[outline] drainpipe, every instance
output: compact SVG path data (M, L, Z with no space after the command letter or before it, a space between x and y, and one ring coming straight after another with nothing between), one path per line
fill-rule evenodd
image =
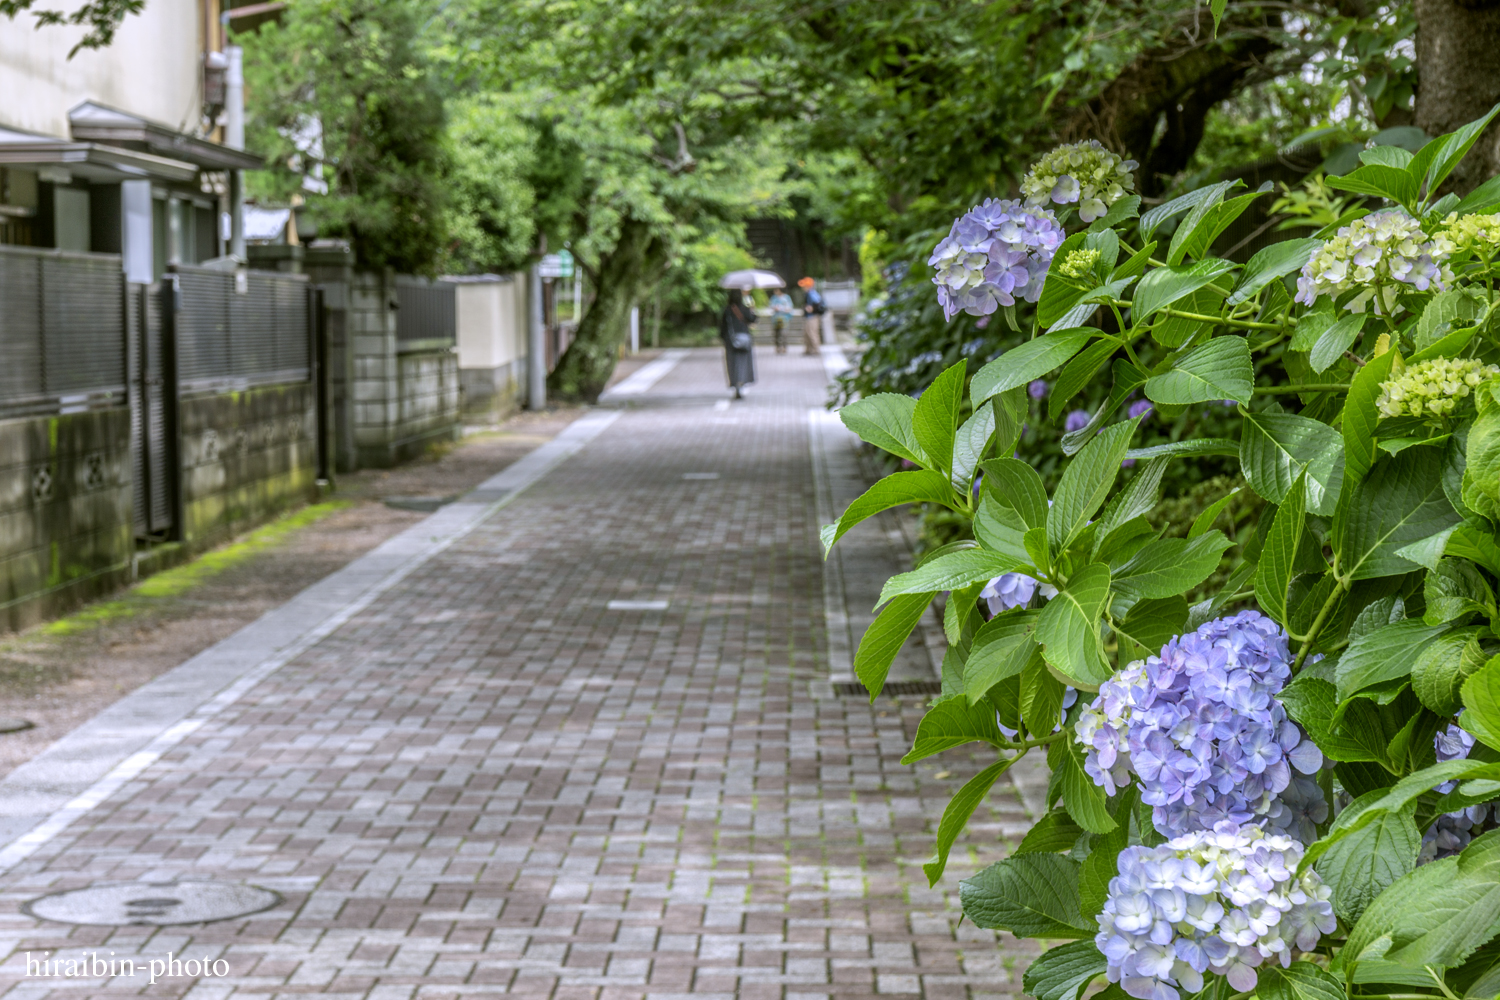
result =
M528 385L528 407L533 410L544 410L546 406L546 349L543 316L543 302L542 279L539 262L531 267L529 275Z
M243 71L243 48L236 45L226 45L225 51L228 61L226 77L226 112L225 145L232 149L243 150L245 145L244 78ZM243 172L237 169L229 171L230 189L229 197L231 220L230 254L242 261L246 259L244 227L244 185ZM228 31L228 14L224 18L226 39Z

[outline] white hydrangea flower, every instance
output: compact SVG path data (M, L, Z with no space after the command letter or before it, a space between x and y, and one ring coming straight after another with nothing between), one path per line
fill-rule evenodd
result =
M1077 204L1080 220L1090 222L1106 214L1110 206L1134 189L1134 179L1131 172L1139 165L1135 161L1122 159L1095 139L1056 147L1035 163L1022 181L1021 189L1028 205L1038 206L1050 203L1061 205Z
M1302 269L1296 301L1311 306L1320 295L1336 296L1355 287L1365 291L1348 304L1350 309L1360 313L1373 298L1377 309L1391 310L1397 293L1396 283L1405 284L1417 290L1445 289L1454 277L1445 260L1451 255L1451 243L1429 240L1417 220L1398 207L1373 213L1339 229L1335 238L1325 242Z

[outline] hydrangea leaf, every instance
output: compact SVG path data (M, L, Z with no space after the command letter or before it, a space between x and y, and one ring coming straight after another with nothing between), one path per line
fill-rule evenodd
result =
M1264 248L1252 256L1236 282L1227 301L1230 306L1246 301L1271 282L1302 269L1322 241L1308 238L1278 242Z
M1238 452L1242 469L1252 489L1272 504L1283 504L1287 492L1300 474L1305 476L1306 508L1316 514L1333 514L1343 478L1343 445L1339 433L1325 423L1295 414L1266 412L1255 412L1244 415Z
M1232 439L1222 438L1198 438L1178 441L1129 450L1125 458L1139 461L1160 458L1219 456L1229 457L1238 456L1240 451L1240 444Z
M1111 205L1105 215L1090 223L1087 231L1092 234L1111 228L1130 219L1137 218L1142 200L1139 195L1131 195L1119 199Z
M1190 214L1174 235L1168 254L1180 251L1175 260L1169 255L1168 264L1176 264L1186 258L1202 258L1221 234L1247 209L1254 200L1272 189L1270 182L1265 182L1258 190L1214 205L1203 212L1201 220L1195 220L1194 216L1204 208L1202 204Z
M853 527L881 511L909 503L928 502L949 505L953 500L953 491L946 479L938 473L925 470L896 472L878 481L863 494L850 503L836 524L825 526L823 540L825 553Z
M990 707L974 708L964 697L945 697L936 701L920 721L912 749L902 758L901 763L909 764L944 751L972 742L985 742L998 747L1004 739L996 724L994 711Z
M1187 343L1215 324L1210 322L1183 316L1167 316L1158 320L1152 327L1152 338L1163 347L1175 349ZM1175 304L1180 311L1216 317L1223 313L1223 291L1216 286L1208 285L1195 291Z
M1178 596L1200 584L1217 569L1222 555L1233 543L1221 532L1215 530L1194 539L1174 538L1159 539L1147 545L1112 573L1111 585L1115 590L1141 598L1161 599Z
M1487 304L1482 294L1475 289L1465 287L1449 289L1435 296L1423 310L1413 332L1414 343L1418 352L1433 345L1446 336L1458 320L1472 320L1482 316ZM1415 354L1412 360L1421 360Z
M1270 962L1259 969L1256 991L1259 1000L1346 1000L1346 992L1343 984L1327 971L1309 962L1299 961L1284 969Z
M1380 393L1380 386L1389 376L1398 352L1390 351L1373 358L1357 372L1351 382L1342 415L1342 432L1344 439L1346 490L1349 485L1363 478L1374 464L1377 452L1376 443L1376 427L1379 417L1375 402Z
M977 632L964 665L965 689L970 703L980 702L996 684L1023 672L1036 649L1037 611L1020 611L999 616L986 623Z
M1088 833L1105 834L1116 828L1117 822L1110 814L1105 793L1086 772L1080 746L1073 739L1064 739L1048 745L1047 762L1068 813Z
M1328 185L1336 189L1387 198L1411 210L1417 197L1417 183L1403 168L1382 164L1367 164L1346 175L1326 178Z
M1148 653L1154 653L1174 637L1183 633L1186 625L1189 609L1186 599L1180 596L1160 599L1135 601L1122 622L1116 623L1115 630L1135 643Z
M1025 385L1062 365L1080 351L1091 337L1099 332L1091 328L1076 328L1053 331L1010 350L985 366L973 376L970 387L971 398L975 406L1000 393Z
M967 361L961 360L956 364L946 369L923 391L912 413L912 433L922 451L930 461L930 468L951 477L953 461L954 441L963 394Z
M981 493L979 505L973 523L974 536L987 549L1001 554L1018 569L1029 566L1031 559L1024 545L1025 524L1015 510L1001 501L993 490L986 490Z
M1464 708L1460 721L1462 728L1493 749L1500 750L1500 656L1494 656L1462 683L1461 698Z
M1216 259L1207 259L1188 266L1156 268L1144 276L1134 291L1131 310L1131 322L1137 326L1149 320L1154 313L1173 304L1238 267L1233 262Z
M869 444L921 466L930 465L912 430L912 419L918 402L905 394L891 393L878 393L850 403L839 410L840 418L847 428Z
M955 436L953 446L953 464L951 482L962 492L968 492L978 467L995 436L997 428L996 408L993 400L978 407L959 428Z
M1069 403L1086 387L1119 347L1118 343L1110 339L1101 339L1089 345L1065 366L1048 396L1048 418L1054 423L1063 416Z
M935 596L935 592L899 595L875 618L860 641L853 664L855 674L870 693L872 703L883 687L891 664Z
M1413 968L1458 966L1480 946L1500 932L1500 831L1493 831L1474 840L1460 855L1428 864L1397 880L1370 904L1349 934L1345 951L1356 956L1380 939L1390 938L1390 946L1380 958Z
M1094 413L1085 427L1063 434L1061 445L1064 455L1073 456L1093 438L1096 432L1124 401L1126 397L1147 380L1150 375L1131 361L1121 358L1115 360L1111 368L1113 380L1109 397Z
M1139 228L1142 240L1149 240L1160 225L1175 216L1192 209L1205 200L1214 197L1217 186L1212 185L1196 189L1150 209L1140 216ZM1223 191L1218 191L1218 195L1221 199Z
M1238 336L1219 336L1206 342L1175 362L1171 370L1151 377L1145 384L1145 393L1149 399L1160 404L1177 405L1232 399L1246 404L1251 400L1254 372L1247 340Z
M1062 706L1066 688L1048 669L1042 657L1034 655L1022 671L1020 690L1020 711L1029 732L1034 735L1043 735L1050 732L1061 724Z
M960 898L964 914L979 927L1009 931L1017 936L1062 939L1092 938L1098 927L1083 917L1078 903L1078 862L1056 854L1034 852L1003 860L960 883Z
M1095 689L1110 676L1110 670L1104 655L1099 630L1099 625L1110 595L1110 570L1103 563L1092 563L1073 575L1066 586L1042 610L1037 620L1036 638L1043 645L1046 662L1081 688Z
M1338 705L1337 692L1333 683L1304 673L1293 680L1278 696L1291 718L1300 724L1326 756L1336 761L1364 761L1377 762L1383 759L1384 754L1371 749L1346 734L1344 726L1335 724L1334 718Z
M1309 351L1309 362L1314 372L1321 374L1338 361L1361 334L1366 320L1365 314L1351 313L1339 318L1322 333Z
M1078 1000L1084 990L1098 977L1106 971L1107 961L1091 940L1079 940L1050 949L1028 966L1023 976L1023 988L1026 994L1039 1000Z
M1485 659L1478 641L1478 629L1461 629L1440 637L1420 653L1412 669L1413 692L1424 705L1440 716L1454 716L1462 707L1462 688L1468 678L1484 666Z
M1028 831L1014 851L1013 856L1031 853L1055 853L1069 851L1086 832L1077 825L1063 808L1055 808L1042 816Z
M1040 476L1030 464L1014 458L1000 458L987 461L982 466L986 476L986 489L993 489L998 501L1015 510L1028 529L1045 526L1048 514L1048 500L1045 486Z
M1262 611L1284 626L1289 625L1287 610L1288 587L1296 570L1299 545L1303 542L1305 517L1304 498L1306 477L1304 472L1287 492L1270 525L1258 564L1254 587L1257 603Z
M1369 579L1406 573L1419 568L1417 564L1397 554L1397 550L1455 526L1462 520L1447 498L1442 486L1443 456L1434 448L1412 448L1377 462L1352 490L1351 502L1336 509L1331 536L1341 575L1346 580ZM1350 488L1348 481L1346 453L1346 489Z
M1414 869L1423 838L1414 821L1415 805L1414 801L1401 809L1385 813L1377 819L1334 844L1317 862L1316 869L1333 891L1333 904L1337 915L1348 924L1355 923L1372 901L1388 886ZM1368 792L1353 804L1362 809L1383 795L1384 791Z
M1475 566L1467 560L1454 558L1442 558L1424 580L1424 599L1427 607L1424 616L1425 623L1433 625L1456 621L1479 613L1489 618L1495 617L1495 595L1489 584Z
M912 571L896 575L887 580L877 603L877 607L897 595L922 593L929 591L949 591L963 587L975 582L985 581L1019 568L1015 560L1006 555L984 548L964 548L931 559Z
M940 820L937 835L936 854L933 860L924 864L923 868L929 879L929 885L935 885L942 876L953 844L978 806L989 792L993 785L1010 766L1016 758L1004 758L987 767L968 781L950 801Z
M1116 820L1116 827L1107 834L1090 836L1088 856L1083 860L1080 872L1080 906L1084 916L1097 918L1108 898L1108 887L1111 880L1119 874L1118 859L1120 852L1129 844L1129 817L1139 796L1137 788L1132 785L1110 799L1109 807Z
M1345 650L1336 668L1336 680L1340 701L1346 700L1371 687L1406 676L1411 670L1421 652L1447 630L1447 626L1429 626L1418 619L1406 619L1388 625L1354 639Z
M1460 200L1452 209L1455 214L1462 216L1468 214L1485 214L1500 205L1500 175L1486 181Z
M1118 474L1131 438L1139 422L1139 417L1112 425L1087 444L1075 458L1065 466L1054 494L1052 509L1047 522L1047 538L1054 554L1061 554L1078 535L1104 502Z
M1499 103L1485 115L1440 138L1447 140L1434 157L1426 177L1426 188L1429 193L1435 191L1464 157L1483 131L1500 110Z
M1095 531L1093 558L1100 559L1100 553L1112 548L1117 531L1154 509L1161 497L1160 484L1168 463L1166 459L1153 456L1146 456L1150 460L1106 506Z
M1037 321L1043 328L1050 327L1071 310L1092 283L1091 277L1074 278L1062 272L1059 267L1050 267L1045 277L1041 294L1037 302ZM1083 249L1087 233L1075 233L1065 239L1054 253L1053 262L1064 262L1072 252Z
M1288 350L1308 352L1322 335L1338 318L1334 310L1333 301L1331 297L1321 297L1314 306L1297 319L1292 337L1288 344Z
M1241 491L1242 487L1237 487L1202 511L1194 521L1189 531L1188 539L1197 538L1211 528L1219 516Z

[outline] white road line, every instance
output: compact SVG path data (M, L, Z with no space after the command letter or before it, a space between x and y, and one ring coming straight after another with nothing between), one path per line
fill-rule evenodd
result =
M601 401L644 394L690 353L687 349L676 348L667 350L659 357L646 364L601 395Z
M212 718L227 709L268 676L337 629L434 556L458 541L614 423L620 411L594 411L574 421L560 434L489 479L469 495L439 510L230 636L121 699L0 781L0 872L8 871L91 811Z

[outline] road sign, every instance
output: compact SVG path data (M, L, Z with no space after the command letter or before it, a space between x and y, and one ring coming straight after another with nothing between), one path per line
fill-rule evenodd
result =
M540 275L544 278L571 278L574 274L574 260L570 252L563 250L558 253L544 255L540 263Z

